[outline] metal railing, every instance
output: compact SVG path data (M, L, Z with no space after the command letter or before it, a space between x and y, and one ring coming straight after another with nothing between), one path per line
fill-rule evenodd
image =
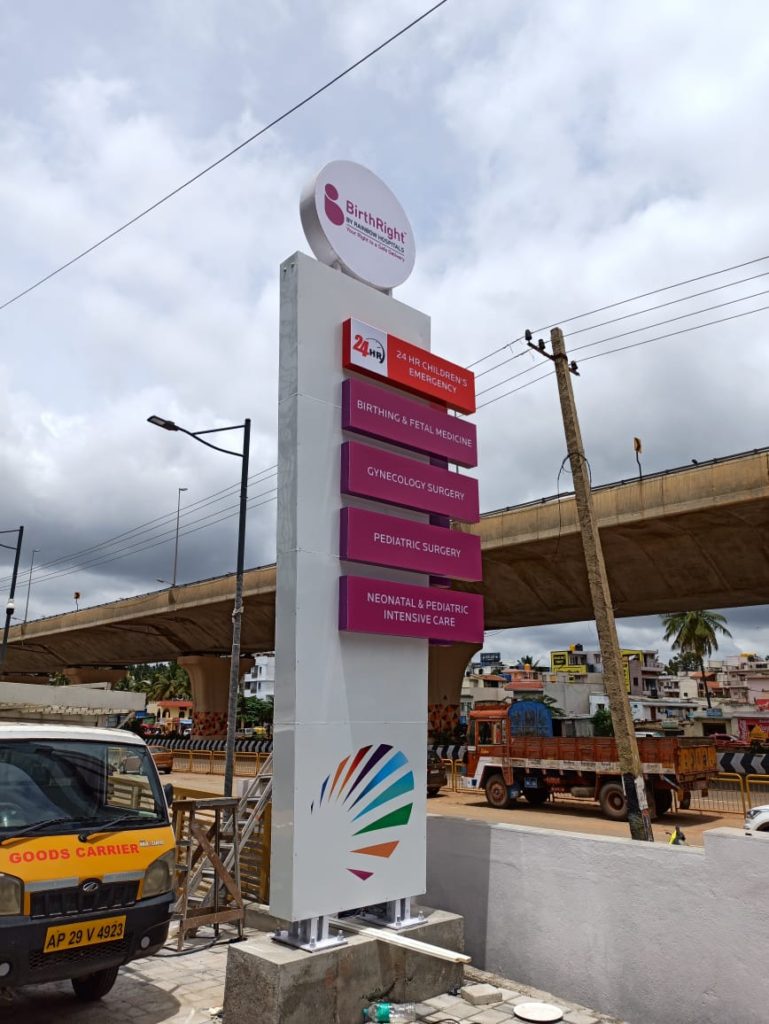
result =
M696 813L727 814L744 815L752 807L769 802L769 775L752 774L745 776L738 773L720 773L709 780L707 792L692 790L688 810ZM446 791L478 795L478 790L464 785L466 767L463 761L440 759L447 775ZM553 800L585 804L586 800L571 797L567 794L554 794ZM673 811L677 813L682 811L675 793L673 799Z
M173 771L195 774L224 775L226 751L186 750L173 751ZM236 752L234 764L234 774L243 777L254 777L258 774L261 767L270 756L269 752Z
M708 781L707 791L692 790L688 810L701 813L708 813L721 815L732 814L745 815L747 808L744 776L737 773L720 773ZM681 809L679 801L674 793L673 810L677 812Z
M745 778L745 785L748 807L752 807L769 802L769 775L748 774Z

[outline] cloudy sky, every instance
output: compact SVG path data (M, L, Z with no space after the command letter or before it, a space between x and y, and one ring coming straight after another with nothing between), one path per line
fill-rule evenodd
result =
M247 564L274 560L278 264L296 249L308 250L297 215L300 186L327 161L344 157L364 163L388 181L410 215L418 245L416 270L397 296L433 316L433 346L451 360L470 363L523 333L631 296L767 256L769 136L765 129L769 76L769 8L760 0L607 4L545 0L449 0L439 10L338 84L115 239L0 312L0 529L25 523L24 567L36 547L30 618L73 607L73 591L82 593L81 606L153 589L171 574L177 487L184 492L179 581L228 572L234 564L238 462L145 424L155 412L195 429L254 420ZM0 304L11 298L185 181L429 7L429 0L263 0L257 5L228 0L40 1L32 5L1 0ZM632 437L642 437L647 472L765 445L769 312L763 311L585 363L576 387L584 438L596 483L633 475ZM485 511L554 493L565 449L554 382L519 342L477 370L510 360L482 377L479 413L481 505ZM592 354L768 304L769 259L565 325L582 334L566 342L572 347L633 330L634 334L595 346ZM512 657L575 641L596 642L588 623L495 634L486 645ZM769 650L766 608L730 613L735 642L723 650ZM621 621L620 640L626 645L661 646L656 619ZM643 314L643 309L715 287L719 290ZM658 327L660 321L718 305L717 309ZM595 325L629 312L637 315L602 328Z

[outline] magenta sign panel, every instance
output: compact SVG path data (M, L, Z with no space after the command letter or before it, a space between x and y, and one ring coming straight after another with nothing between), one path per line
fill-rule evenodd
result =
M347 560L476 582L482 578L481 557L481 543L479 537L445 528L355 508L343 508L341 512L340 533L340 557Z
M353 576L342 576L340 581L339 630L363 633L391 635L444 641L482 643L484 638L483 597L477 595Z
M341 492L435 514L439 514L464 522L477 522L480 518L477 480L406 457L356 442L345 442L342 446Z
M441 410L417 402L389 389L385 389L358 379L348 379L343 383L342 402L342 429L394 443L413 450L439 457L466 467L477 466L477 446L475 425Z

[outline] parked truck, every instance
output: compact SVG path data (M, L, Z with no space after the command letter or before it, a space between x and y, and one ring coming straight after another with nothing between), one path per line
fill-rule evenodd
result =
M507 808L521 796L532 806L543 805L552 794L562 794L597 802L606 818L617 821L627 819L627 807L620 772L616 742L612 737L571 737L554 735L552 715L546 705L537 701L518 701L510 704L492 702L477 706L470 714L467 742L466 767L463 788L484 791L488 804L497 809ZM676 792L679 807L687 809L693 790L707 792L708 783L718 772L715 744L708 739L686 739L675 737L639 738L638 743L651 816L657 817L669 812Z

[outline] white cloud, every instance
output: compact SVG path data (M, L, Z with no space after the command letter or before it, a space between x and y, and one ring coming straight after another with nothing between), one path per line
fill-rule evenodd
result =
M0 444L4 521L26 520L30 547L46 546L46 557L66 554L173 508L177 485L200 497L235 480L237 466L144 424L152 411L198 428L254 418L254 468L276 461L277 264L303 243L297 213L300 184L325 161L340 155L372 164L402 197L417 230L418 266L399 297L432 313L435 347L450 358L469 362L530 329L641 292L763 254L769 203L763 181L769 138L761 129L769 80L769 12L757 1L707 11L694 2L601 6L548 2L518 6L490 0L483 5L447 4L403 39L292 118L88 258L0 314L0 391L8 425ZM0 256L0 302L171 189L429 5L410 0L378 6L344 3L184 4L168 1L151 9L135 3L86 19L92 5L48 6L48 42L40 42L40 12L13 13L0 146L0 202L5 244ZM646 471L764 444L767 313L586 363L577 390L587 450L597 482L634 474L632 436L642 436ZM489 509L553 493L565 449L553 380L545 380L479 411L482 505ZM148 585L159 575L161 550L89 570L89 588L102 599ZM571 347L762 288L761 281L567 339ZM186 551L193 576L227 570L231 564L225 523L221 543L210 544L206 529L190 537ZM543 371L528 354L481 378L483 388L523 369L527 374L488 393L487 398L524 384ZM248 557L255 562L270 560L274 544L264 507L254 523ZM67 599L71 577L39 585L46 610ZM680 293L665 295L566 326L567 333ZM694 319L695 323L768 302L759 299ZM657 626L628 625L636 637Z

